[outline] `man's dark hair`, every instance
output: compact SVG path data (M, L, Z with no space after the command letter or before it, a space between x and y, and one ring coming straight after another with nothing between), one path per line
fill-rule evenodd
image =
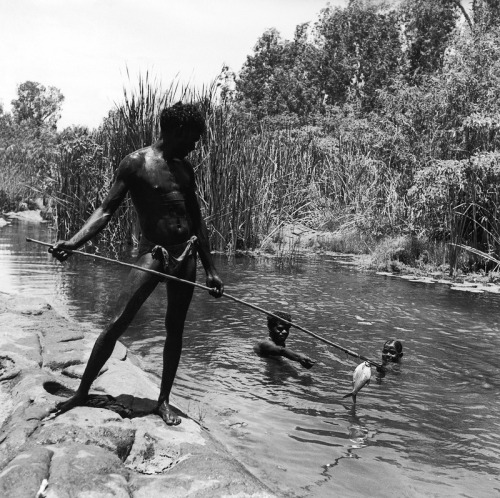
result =
M292 322L291 315L285 312L278 311L274 311L273 314L289 322ZM279 320L273 316L269 315L267 316L267 320L268 328L270 329L279 323ZM288 328L290 327L287 323L286 326Z
M205 131L206 127L204 119L198 107L194 104L183 104L181 101L172 106L164 109L161 113L160 118L160 127L163 132L178 129L187 128L200 133L201 136Z

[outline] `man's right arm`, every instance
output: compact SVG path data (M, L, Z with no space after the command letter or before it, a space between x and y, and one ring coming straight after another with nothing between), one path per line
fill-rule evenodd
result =
M67 251L76 250L100 232L107 224L124 199L128 190L128 184L127 179L133 166L132 160L127 156L120 164L118 168L115 180L110 190L100 206L94 212L88 219L77 233L67 241L59 241L49 250L58 260L63 261L67 259L72 253Z

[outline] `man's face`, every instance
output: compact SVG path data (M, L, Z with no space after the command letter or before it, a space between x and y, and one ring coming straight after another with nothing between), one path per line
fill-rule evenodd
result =
M398 362L403 355L401 342L396 340L389 340L383 345L382 358L383 362Z
M284 346L287 338L289 334L289 326L279 321L278 324L274 324L269 330L270 337L274 343L280 346Z
M179 158L183 158L195 149L197 143L201 136L200 132L189 129L180 130L174 134L173 141L173 148L175 155Z

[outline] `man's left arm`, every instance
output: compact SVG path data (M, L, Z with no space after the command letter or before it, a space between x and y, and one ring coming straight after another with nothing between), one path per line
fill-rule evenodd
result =
M190 172L192 175L190 186L186 193L186 205L193 223L193 230L198 240L198 253L206 273L206 285L211 288L210 294L216 297L222 296L224 289L223 283L215 267L211 253L208 232L206 225L201 215L201 211L195 190L194 171L189 163Z

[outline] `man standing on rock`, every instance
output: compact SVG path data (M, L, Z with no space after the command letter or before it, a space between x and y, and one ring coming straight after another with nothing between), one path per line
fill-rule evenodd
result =
M137 213L141 230L138 259L135 264L143 268L170 273L180 278L194 282L196 275L196 253L198 253L206 273L206 285L211 288L210 294L217 298L223 294L224 288L216 270L211 256L207 230L201 214L195 190L195 178L193 166L184 158L192 151L205 129L205 121L195 105L178 103L162 111L160 118L161 139L151 146L141 149L126 156L118 167L114 183L100 207L94 212L79 231L69 241L58 241L49 251L60 261L66 260L71 254L71 250L77 249L101 231L129 192ZM76 394L68 400L57 405L60 413L85 404L91 385L112 353L116 342L126 329L139 309L162 278L137 269L131 269L119 298L117 310L109 324L99 336L94 346ZM182 336L186 317L193 293L193 286L169 280L167 286L166 338L163 356L163 371L157 411L167 425L177 425L181 421L169 403L169 396L178 366L182 348Z

